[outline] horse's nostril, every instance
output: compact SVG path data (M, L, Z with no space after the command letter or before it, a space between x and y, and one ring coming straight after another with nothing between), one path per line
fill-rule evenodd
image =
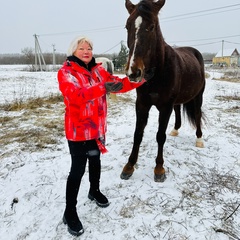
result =
M131 74L128 76L130 81L133 82L137 82L137 76L135 74Z
M139 69L132 69L135 71L130 72L126 72L126 75L129 77L130 81L135 82L141 81L142 73L143 72Z
M127 76L131 79L135 79L137 77L133 74L131 74Z
M136 77L140 77L141 75L141 70L139 68L136 73Z

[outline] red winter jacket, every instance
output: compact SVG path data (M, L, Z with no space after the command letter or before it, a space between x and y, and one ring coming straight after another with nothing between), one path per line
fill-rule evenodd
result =
M61 91L64 98L65 107L65 132L67 140L76 141L82 141L103 138L105 137L106 129L107 106L106 97L106 90L104 86L104 82L116 82L121 81L123 84L123 88L118 93L126 92L138 87L146 81L144 80L139 83L130 82L127 77L121 78L109 74L99 63L92 67L90 71L74 62L70 61L66 61L62 67L58 72L58 78L60 91Z

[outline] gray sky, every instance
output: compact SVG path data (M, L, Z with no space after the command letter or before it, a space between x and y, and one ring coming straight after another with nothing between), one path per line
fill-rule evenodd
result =
M52 52L54 44L57 52L66 53L70 42L78 35L88 36L94 42L94 53L98 54L105 53L118 53L120 49L120 42L123 41L126 45L126 35L125 24L128 14L125 8L125 0L87 0L89 1L77 0L60 1L58 0L1 0L0 15L0 54L5 53L21 53L21 50L27 47L34 47L34 39L33 35L37 33L42 52ZM236 48L240 51L240 0L203 0L199 1L189 0L167 0L159 15L161 29L166 42L172 45L187 46L194 46L202 52L208 52L215 53L222 49L222 40L224 40L224 48ZM138 3L138 0L132 0L133 4Z

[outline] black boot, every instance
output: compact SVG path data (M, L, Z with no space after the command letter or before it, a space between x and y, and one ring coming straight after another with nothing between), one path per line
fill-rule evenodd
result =
M103 195L99 189L100 180L101 168L101 164L100 159L91 159L89 162L89 173L90 189L88 194L88 198L91 200L94 200L99 207L105 207L109 206L109 202L107 198Z
M64 224L67 224L69 233L75 236L77 236L81 235L84 231L82 224L79 219L77 213L76 209L78 190L79 192L80 181L76 181L75 179L70 179L72 178L68 177L66 189L66 208L64 212L63 219Z
M88 198L91 200L95 200L96 204L100 207L108 207L109 205L108 199L101 193L99 189L95 190L91 190L91 188L88 194Z
M75 236L78 236L84 233L84 230L82 224L79 219L75 208L70 209L66 208L64 214L63 219L63 223L68 225L68 229L69 233Z

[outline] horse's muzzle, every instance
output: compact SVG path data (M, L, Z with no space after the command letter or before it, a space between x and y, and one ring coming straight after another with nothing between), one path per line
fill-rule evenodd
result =
M140 59L131 57L128 62L126 70L126 75L129 77L130 81L135 82L141 82L144 77L144 72L145 67L143 61ZM134 59L134 61L130 60L133 59Z
M130 81L133 82L140 82L142 79L142 74L141 70L138 69L135 73L132 73L128 76Z
M131 74L127 74L129 73L127 71L126 74L131 82L138 82L142 81L143 75L141 70L139 69L138 68L135 72L131 72Z
M131 82L138 82L142 81L143 78L147 81L154 77L155 73L155 69L157 68L154 67L144 71L143 69L143 71L139 69L134 73L132 72L133 73L129 74L129 76L127 72L126 74L129 78Z

